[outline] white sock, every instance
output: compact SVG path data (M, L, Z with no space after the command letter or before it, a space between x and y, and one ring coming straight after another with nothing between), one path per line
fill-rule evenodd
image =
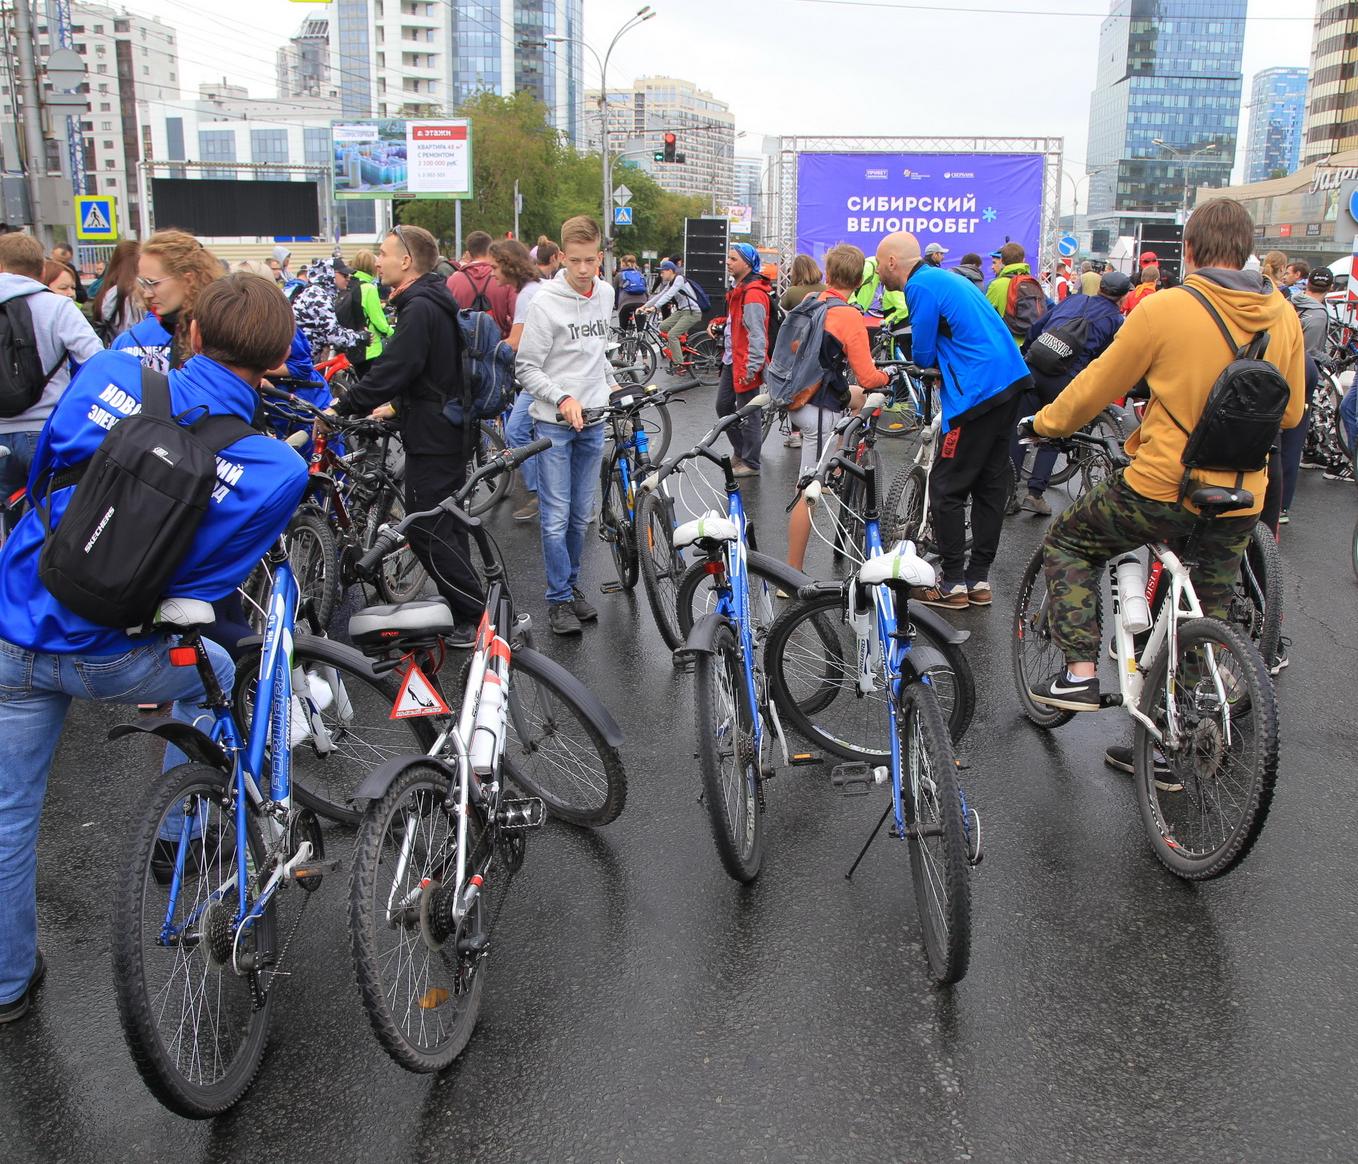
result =
M1067 670L1066 677L1068 683L1074 684L1087 683L1091 681L1092 677L1081 677L1073 675L1069 670Z

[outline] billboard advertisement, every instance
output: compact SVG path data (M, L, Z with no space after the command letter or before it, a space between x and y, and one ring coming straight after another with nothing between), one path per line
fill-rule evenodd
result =
M904 229L916 235L922 247L936 241L949 250L945 265L955 265L966 251L986 255L1011 240L1021 243L1034 264L1039 253L1043 197L1043 155L1037 154L923 153L801 153L798 158L797 207L797 250L820 261L827 250L840 242L851 243L871 255L884 235Z
M336 198L394 198L419 197L443 199L463 199L471 197L471 127L467 120L419 121L384 119L371 121L332 123L332 151L334 171L334 193Z

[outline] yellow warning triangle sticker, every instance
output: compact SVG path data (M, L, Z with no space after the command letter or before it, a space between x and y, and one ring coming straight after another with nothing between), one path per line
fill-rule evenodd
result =
M403 681L389 718L400 719L447 715L451 713L449 707L413 659Z

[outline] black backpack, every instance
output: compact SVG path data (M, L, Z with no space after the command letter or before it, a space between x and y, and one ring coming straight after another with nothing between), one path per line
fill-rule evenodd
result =
M44 372L35 335L28 295L14 297L0 305L0 417L11 418L19 416L38 402L47 385L66 360L66 351L62 351L50 371ZM31 294L50 293L44 288Z
M1280 371L1263 359L1270 339L1268 331L1257 333L1247 345L1238 348L1227 325L1207 298L1193 287L1183 287L1207 309L1225 339L1233 357L1211 388L1202 414L1191 432L1165 407L1170 419L1188 437L1181 459L1186 469L1180 491L1180 501L1187 493L1193 470L1237 473L1237 489L1245 474L1266 469L1292 390Z
M203 414L186 423L189 413L173 416L167 377L143 367L141 410L116 423L90 458L50 476L34 505L46 533L39 559L39 578L48 591L71 611L98 625L119 628L148 627L164 592L187 553L218 482L216 453L257 430L236 416ZM53 492L71 485L77 486L59 523L53 527L49 516Z
M1067 376L1073 363L1084 353L1088 340L1088 321L1083 311L1069 319L1063 320L1050 329L1044 331L1028 346L1025 357L1030 369L1046 378L1057 379Z

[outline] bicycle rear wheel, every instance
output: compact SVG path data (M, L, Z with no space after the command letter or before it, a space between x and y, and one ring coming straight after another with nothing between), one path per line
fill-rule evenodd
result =
M687 631L680 626L677 610L678 589L687 565L682 552L673 546L674 504L672 498L658 492L642 489L636 510L637 541L640 575L653 616L663 641L671 651L683 644Z
M1050 633L1048 592L1043 566L1042 548L1040 544L1030 559L1018 589L1011 642L1011 653L1017 693L1023 713L1040 728L1052 729L1068 722L1077 713L1048 707L1032 699L1031 688L1036 683L1066 666L1065 656L1055 643Z
M750 549L747 553L747 566L751 630L757 646L764 642L779 613L777 593L780 589L786 596L795 597L798 586L808 583L807 577L787 564ZM676 601L677 620L682 642L686 640L694 624L704 615L716 609L716 593L713 583L713 576L706 571L706 561L700 561L688 568L681 580Z
M691 361L691 368L696 384L704 386L717 385L721 378L723 346L704 332L689 341L689 353L687 358Z
M770 694L785 722L818 749L847 760L859 760L875 765L889 763L891 743L886 691L880 670L874 673L874 690L865 694L858 687L858 647L855 633L848 621L843 594L829 592L792 607L778 618L767 637L764 658ZM960 741L970 725L975 705L975 684L971 668L960 646L936 638L924 623L912 623L911 662L920 675L928 677L943 708L953 741Z
M634 590L638 576L638 556L635 534L628 511L626 493L616 461L605 461L602 484L602 508L599 520L599 535L608 544L619 584L625 592Z
M298 614L306 612L309 599L318 632L325 631L333 617L340 593L340 565L334 533L325 517L313 509L304 509L294 515L286 529L289 559L299 587Z
M695 655L696 723L700 767L705 802L714 839L722 864L730 876L741 882L753 881L761 868L763 848L763 810L760 786L760 759L755 750L753 709L749 707L741 651L730 625L722 625L714 635L712 652Z
M352 957L363 1003L379 1043L398 1064L415 1073L433 1073L448 1067L467 1045L478 1018L484 979L484 959L476 952L459 953L459 941L481 929L484 896L480 897L459 926L452 917L457 861L457 795L444 768L417 761L398 776L383 796L369 805L356 838L349 904ZM473 802L467 824L466 869L475 871L488 837L484 808Z
M230 778L216 768L190 763L173 769L150 787L144 813L133 825L123 854L112 910L113 978L123 1032L138 1071L156 1099L172 1112L190 1118L208 1118L230 1109L252 1085L264 1055L273 1002L261 979L275 952L274 904L240 939L238 950L254 967L238 975L233 966L233 943L239 878L247 878L251 902L265 854L252 811L247 811L247 869L238 868L236 814L227 806ZM170 899L173 870L182 858L183 874L173 906ZM188 820L188 840L181 828Z
M1164 733L1169 706L1174 708L1181 728L1177 745L1160 747L1165 764L1157 770L1156 745L1148 729L1138 724L1134 743L1135 783L1143 822L1156 857L1173 873L1188 880L1206 880L1228 873L1248 854L1262 830L1270 808L1277 777L1278 733L1276 697L1262 656L1237 629L1215 619L1202 618L1180 624L1173 682L1169 678L1168 651L1160 652L1147 677L1141 709ZM1213 665L1220 678L1220 689L1213 677Z
M1266 664L1271 667L1277 656L1282 615L1282 559L1276 541L1270 529L1262 522L1256 522L1241 559L1239 570L1229 603L1227 621L1238 628L1255 643Z
M410 601L423 595L429 586L429 575L407 542L386 556L374 581L377 592L383 603L394 604ZM394 525L405 517L404 501L394 487L384 521ZM366 552L372 545L365 545L362 552Z
M936 980L943 984L957 983L967 972L970 950L970 878L965 827L955 759L942 712L934 691L925 684L911 684L906 690L897 726L900 738L902 797L915 900L929 963Z

